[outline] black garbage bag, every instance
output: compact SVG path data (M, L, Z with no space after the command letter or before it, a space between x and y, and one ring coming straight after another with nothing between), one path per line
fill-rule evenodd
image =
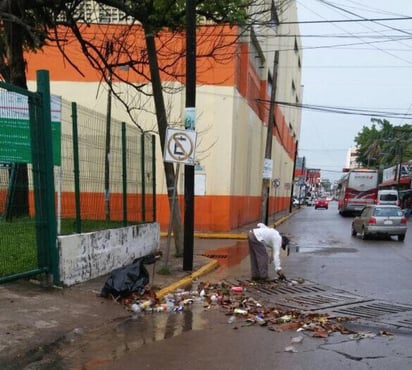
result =
M125 297L134 292L138 292L142 288L149 283L149 273L146 268L145 265L153 264L156 260L156 255L149 255L134 260L130 265L113 270L105 283L100 295L102 297L107 297L111 295L115 298Z

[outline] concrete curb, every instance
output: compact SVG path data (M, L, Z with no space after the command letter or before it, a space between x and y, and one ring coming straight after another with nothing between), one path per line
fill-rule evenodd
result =
M166 295L175 291L178 289L183 288L189 285L193 280L214 270L218 268L219 264L218 260L213 260L208 263L192 273L178 281L160 290L156 293L157 298L161 299L166 296Z
M247 239L247 233L246 231L243 233L206 233L196 232L194 233L194 237L204 239ZM285 216L283 217L273 223L274 226L277 226L281 224L294 214L294 213L289 214L291 215ZM168 233L162 232L161 231L161 235L162 237L166 237Z
M183 288L189 285L193 280L210 272L218 268L219 264L218 260L210 260L212 261L203 266L189 275L178 281L156 292L157 299L162 299L168 294L172 293L178 289ZM244 233L238 233L234 234L228 233L195 233L195 237L199 238L214 239L247 239L247 232ZM285 216L274 222L274 226L278 226L284 222L296 212L294 212L286 216ZM161 236L168 236L166 234Z

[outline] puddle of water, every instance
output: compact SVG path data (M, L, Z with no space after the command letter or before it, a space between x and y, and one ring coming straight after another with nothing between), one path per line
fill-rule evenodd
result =
M321 253L325 254L344 253L353 253L357 252L357 249L353 248L339 247L332 247L328 245L320 246L322 245L307 245L303 246L295 245L294 246L290 246L290 252L293 253L317 253L317 254Z
M230 268L239 265L242 261L249 253L248 244L244 242L237 242L234 246L224 247L212 250L209 250L203 253L203 255L208 257L213 258L218 260L221 267Z
M199 330L205 328L208 321L202 314L204 310L203 304L199 303L194 303L190 308L182 312L163 313L142 313L133 315L129 318L119 323L113 324L108 323L105 327L98 328L88 333L83 336L79 336L69 343L64 343L61 347L58 354L60 358L64 358L65 365L65 369L92 369L107 364L113 363L117 358L121 357L126 353L137 349L147 344L167 339L191 330Z

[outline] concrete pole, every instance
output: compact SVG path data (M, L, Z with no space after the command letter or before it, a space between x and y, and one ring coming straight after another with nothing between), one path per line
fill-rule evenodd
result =
M279 51L275 51L274 61L272 82L272 86L269 109L268 125L265 152L265 160L272 160L272 147L273 129L275 126L275 117L274 119L276 93L277 83L277 79L279 59ZM262 195L261 216L260 218L262 223L268 224L269 213L268 206L270 186L271 179L262 177Z

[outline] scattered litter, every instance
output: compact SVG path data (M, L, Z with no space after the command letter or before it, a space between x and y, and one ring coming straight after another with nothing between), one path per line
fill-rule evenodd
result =
M298 337L294 337L291 339L291 343L297 344L302 342L304 338L303 336L296 336Z
M261 302L257 299L246 294L250 292L248 288L257 282L245 282L239 281L239 285L233 286L225 282L221 282L214 284L199 281L194 290L191 285L190 290L179 289L161 298L157 297L155 291L147 284L139 285L139 288L125 295L126 289L120 289L122 293L112 297L116 302L124 305L126 309L130 311L133 317L147 313L174 313L178 314L186 310L190 310L193 305L201 305L204 310L221 309L227 317L227 324L236 324L231 327L237 330L243 327L254 326L260 326L275 332L293 331L300 332L307 332L309 336L316 338L326 338L333 333L351 334L351 339L356 340L375 337L377 334L370 333L356 332L347 328L344 323L354 318L331 316L326 313L309 312L277 306L269 307L267 302ZM300 335L291 339L291 345L284 349L288 352L296 352L294 345L301 343L304 337ZM266 284L272 288L280 284L290 284L290 282L280 282L276 280L258 284ZM305 281L301 278L292 281L292 284L301 284ZM379 335L391 336L392 333L382 330ZM139 266L139 270L143 270L144 266ZM124 277L125 270L120 276Z
M236 321L236 317L237 316L233 315L228 319L228 324L231 324L235 322Z
M107 297L111 296L116 300L127 296L135 292L139 292L149 281L149 274L145 266L148 264L153 264L156 260L156 255L149 255L144 257L135 259L130 265L113 270L104 285L101 291L100 296L107 298Z
M283 323L290 322L292 320L292 316L290 315L285 315L281 317L278 320L279 323Z
M243 292L243 287L239 286L235 286L231 288L231 291L234 292L239 293Z
M284 351L287 352L297 353L298 352L294 346L288 346L286 347L285 347Z
M376 336L376 334L375 333L367 332L358 332L360 333L356 333L350 336L350 338L354 340L358 340L370 338L375 338Z

